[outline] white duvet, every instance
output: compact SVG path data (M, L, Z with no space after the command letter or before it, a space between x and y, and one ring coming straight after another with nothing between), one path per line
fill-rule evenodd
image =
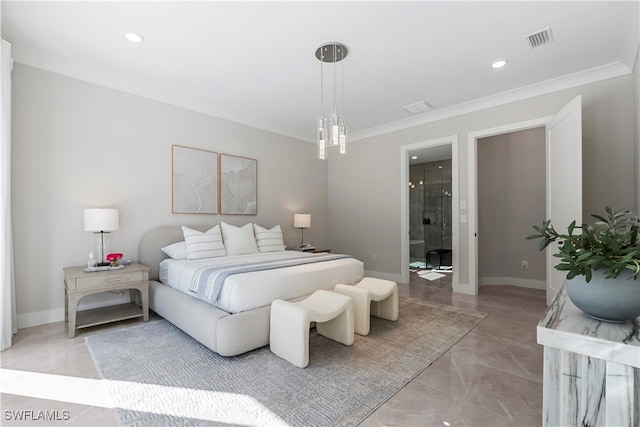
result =
M215 305L222 310L232 313L241 312L268 305L275 299L292 299L311 294L318 289L331 289L338 283L351 284L360 281L364 274L363 262L352 258L345 258L335 260L232 275L225 279L220 295ZM295 251L276 252L229 256L194 261L167 259L160 263L160 281L166 285L176 289L188 295L195 296L189 289L195 272L205 266L224 265L231 263L259 262L266 260L281 260L309 256L309 254Z

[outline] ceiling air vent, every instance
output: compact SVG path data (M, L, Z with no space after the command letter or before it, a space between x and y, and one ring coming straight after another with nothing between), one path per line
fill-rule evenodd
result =
M526 37L530 48L536 48L550 43L554 41L553 34L551 29L552 28L548 27L544 29L528 35Z
M420 101L415 103L403 106L402 108L408 112L412 114L416 114L428 111L432 109L433 108L428 102L424 101Z

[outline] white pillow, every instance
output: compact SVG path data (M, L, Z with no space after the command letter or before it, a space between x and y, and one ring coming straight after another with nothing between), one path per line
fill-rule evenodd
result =
M225 248L222 241L222 236L220 231L220 227L217 225L210 229L205 233L183 226L182 228L186 244L187 259L192 260L225 256L226 254Z
M176 242L161 248L163 252L173 259L181 260L183 259L187 259L187 250L185 241L179 241L181 242Z
M255 235L258 251L262 253L267 252L285 251L285 246L283 242L283 237L281 229L279 225L277 225L270 229L266 229L256 224L254 224Z
M228 255L236 255L257 253L258 251L254 234L253 224L249 223L241 227L237 227L221 221L221 227L224 245Z

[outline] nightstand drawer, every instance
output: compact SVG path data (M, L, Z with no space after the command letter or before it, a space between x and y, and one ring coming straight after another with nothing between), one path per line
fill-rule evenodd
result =
M141 271L136 271L134 272L125 272L109 275L102 275L78 277L75 280L75 288L70 286L70 289L75 289L77 290L94 288L99 287L105 287L130 283L140 283L144 281L144 273Z

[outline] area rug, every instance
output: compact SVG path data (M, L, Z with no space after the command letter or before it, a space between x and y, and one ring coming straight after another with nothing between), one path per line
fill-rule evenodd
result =
M422 268L426 268L426 263L424 262L416 261L416 262L409 263L410 267Z
M312 332L310 338L310 365L305 369L298 368L271 353L268 346L234 357L222 357L206 348L164 320L98 333L84 338L98 371L113 398L116 417L122 426L171 425L335 426L355 426L363 420L475 327L486 315L482 313L401 297L399 304L400 319L396 322L371 317L371 333L365 337L357 335L353 346L344 346Z
M439 279L446 276L443 274L431 271L424 271L422 272L417 273L421 278L426 279L431 281Z

